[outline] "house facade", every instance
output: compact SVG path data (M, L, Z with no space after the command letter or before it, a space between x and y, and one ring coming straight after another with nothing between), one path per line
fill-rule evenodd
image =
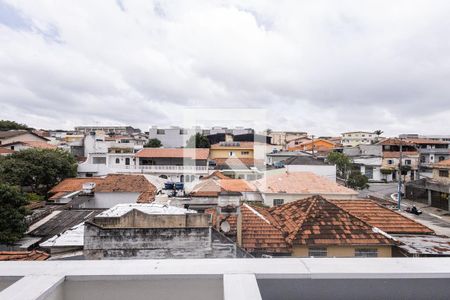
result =
M375 133L374 132L360 131L351 131L353 132L348 132L342 133L342 138L341 142L344 147L354 147L360 145L369 145L374 143L378 141L379 136Z

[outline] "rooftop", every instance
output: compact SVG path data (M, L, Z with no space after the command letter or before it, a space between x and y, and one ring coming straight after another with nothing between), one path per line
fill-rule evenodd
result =
M211 145L211 149L235 149L237 148L242 149L246 149L250 150L254 148L259 143L249 142L222 142L215 144ZM266 145L264 144L259 144L262 145Z
M396 235L395 238L402 243L398 247L405 251L411 255L436 256L446 255L450 257L450 239L447 237L438 236L430 235Z
M307 299L447 299L450 288L448 284L450 277L450 258L319 258L275 258L271 259L193 259L89 261L0 262L1 299L17 300L30 299L54 300L71 299L90 299L103 300L120 298L138 300L148 299L150 294L153 298L166 300L185 299L212 300L219 299L230 300L297 299L299 295Z
M103 212L96 216L96 218L109 217L119 217L124 215L132 210L138 210L146 214L165 215L181 215L189 213L196 213L196 211L162 204L150 203L152 204L119 204Z
M445 159L447 160L444 160L434 164L433 167L438 168L450 168L450 159Z
M256 181L255 184L260 191L266 193L277 193L300 194L318 194L322 195L333 194L339 194L352 196L356 196L358 193L353 190L340 185L323 177L310 172L286 172L281 174L276 174Z
M190 195L196 197L216 197L222 192L252 192L257 190L250 182L242 179L230 179L232 178L225 179L214 179L212 178L203 180L194 187Z
M365 199L359 200L329 200L334 204L356 217L366 222L372 226L376 227L390 234L398 233L409 234L430 234L435 233L431 229L417 222L378 204L373 201Z

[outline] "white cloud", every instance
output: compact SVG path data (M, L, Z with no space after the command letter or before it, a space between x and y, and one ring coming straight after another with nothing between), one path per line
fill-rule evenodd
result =
M109 123L131 124L146 129L150 124L177 125L185 107L244 107L265 108L272 113L268 123L272 128L306 130L315 134L334 135L346 130L363 129L371 130L380 129L391 135L403 132L448 133L445 127L450 116L450 45L447 40L450 33L449 2L443 1L373 1L119 1L10 1L6 4L0 1L0 118L14 119L37 127L68 128L78 124Z

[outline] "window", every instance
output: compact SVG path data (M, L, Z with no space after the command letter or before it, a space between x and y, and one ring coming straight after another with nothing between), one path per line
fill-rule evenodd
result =
M230 151L229 154L230 157L233 157L234 156L234 152L232 151Z
M125 158L125 165L130 165L130 158Z
M374 248L359 248L355 249L355 257L378 257L378 249Z
M409 160L405 160L405 165L411 165L411 160L407 159Z
M116 158L115 161L116 164L119 164L120 163L120 159L118 158Z
M284 203L284 199L273 199L273 206L279 206L283 204Z
M421 156L420 158L420 162L423 163L427 162L426 161L426 157L425 156Z
M13 150L15 149L14 146L10 146L10 149Z
M445 158L444 156L440 156L438 160L440 162L446 159Z
M439 177L449 177L449 170L439 170Z
M241 155L249 155L249 151L241 151Z
M180 135L186 135L187 134L187 130L185 129L180 129Z
M106 164L106 157L93 157L93 164Z
M386 162L390 165L394 164L393 163L393 160L389 160Z
M165 134L165 130L163 129L157 129L157 135L164 135Z
M309 248L308 249L308 256L313 257L327 257L327 248L325 247L311 247Z

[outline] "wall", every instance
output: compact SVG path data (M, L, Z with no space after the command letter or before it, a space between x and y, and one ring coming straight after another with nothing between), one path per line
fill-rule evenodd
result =
M228 148L230 149L211 149L210 152L210 159L221 158L231 158L229 157L236 158L254 158L253 149ZM230 152L234 152L234 156L230 156L229 154ZM243 154L240 152L247 152L250 154Z
M232 258L236 257L236 246L232 243L225 243L221 240L213 239L210 227L206 228L125 228L103 229L86 222L84 240L84 252L87 259L154 259L177 258Z
M118 204L127 203L136 203L140 193L122 192L96 192L93 197L82 197L87 199L83 202L79 205L79 208L110 208Z
M324 177L334 182L336 182L336 166L334 165L286 165L285 168L286 168L288 172L311 172L317 175Z
M327 257L355 257L354 252L356 248L374 248L378 249L378 257L392 257L392 251L390 246L377 246L379 247L367 246L362 245L360 246L327 246ZM292 257L308 257L308 246L294 246L293 248Z
M262 194L264 200L264 204L268 206L273 206L273 199L284 199L284 203L287 203L295 201L301 199L305 199L315 195L320 195L316 193L306 194L290 194L280 193L278 194ZM341 200L356 199L358 198L358 194L353 195L343 194L319 194L322 196L328 199Z
M447 172L449 172L449 176L445 177L443 177L439 176L439 170L441 169L433 169L432 174L433 180L435 180L441 182L445 184L450 184L450 170L448 169L447 168ZM443 168L442 170L444 170Z

